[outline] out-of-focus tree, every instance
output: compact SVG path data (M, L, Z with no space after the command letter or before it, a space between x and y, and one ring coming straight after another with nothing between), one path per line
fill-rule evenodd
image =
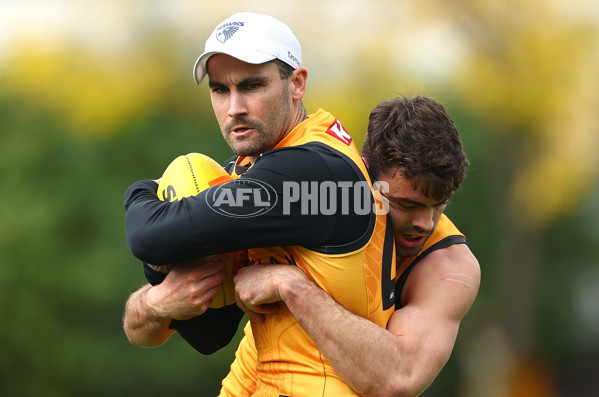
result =
M460 16L461 25L472 45L472 57L466 61L460 81L463 97L469 105L489 122L489 131L520 141L516 169L509 196L512 216L524 226L537 229L545 226L557 217L576 208L584 194L593 186L599 171L599 157L594 154L599 142L598 125L599 89L599 26L596 19L586 22L576 15L568 16L567 9L576 9L576 1L559 7L551 1L512 1L482 3L474 1L462 2L460 9L454 9L454 14ZM539 192L543 192L543 199L539 200Z
M437 1L431 10L438 18L450 19L461 32L468 49L459 72L457 99L477 114L494 147L486 161L493 170L489 183L495 198L495 218L498 222L496 263L482 265L492 271L482 273L497 297L500 332L492 331L486 340L490 343L503 343L504 365L480 367L476 371L493 373L506 382L493 382L504 385L492 394L487 386L473 387L470 395L509 395L547 396L552 394L551 364L542 362L544 357L557 354L539 344L539 334L552 332L537 321L539 312L547 305L555 306L554 315L557 320L568 306L540 300L538 292L539 285L565 264L550 263L543 255L547 228L577 208L596 184L599 168L599 157L596 153L599 143L599 32L596 16L584 16L584 1L558 2L519 0L482 2L474 0L454 2ZM577 287L564 279L560 293Z
M28 43L9 53L1 66L0 117L2 128L0 136L0 168L3 172L0 205L0 259L0 307L4 320L0 322L0 389L3 395L17 396L114 395L168 395L175 389L177 395L197 395L196 390L215 395L232 359L234 345L211 357L201 356L176 336L166 347L151 352L128 345L120 321L127 295L144 282L142 268L128 251L124 236L123 193L132 181L144 178L156 178L175 156L192 151L201 151L223 162L231 154L217 132L216 122L206 117L209 111L195 111L202 99L191 105L185 88L179 87L179 72L168 67L176 63L166 46L156 58L154 48L140 45L138 50L113 59L81 46L58 46L54 48Z
M566 315L575 297L588 297L584 311L593 314L593 283L587 272L576 275L574 268L587 266L599 241L591 239L593 221L567 217L581 203L598 213L597 204L585 196L597 177L598 83L597 22L579 11L585 1L531 0L377 2L308 0L303 2L251 3L236 1L209 6L193 1L172 3L64 2L62 6L89 16L93 12L106 12L95 20L98 36L92 44L65 29L65 42L32 39L30 35L2 59L0 79L0 161L4 194L0 199L0 309L8 321L0 321L2 344L0 359L0 389L8 395L215 395L231 361L235 343L215 356L201 357L176 336L166 346L150 351L129 346L119 325L125 299L144 279L124 240L122 194L133 180L157 177L174 156L196 150L223 161L232 154L218 133L205 88L193 85L190 68L214 22L243 7L277 16L291 24L302 42L310 78L305 103L309 113L322 106L340 118L360 146L370 110L384 97L423 94L439 98L457 123L473 166L461 191L447 211L467 237L483 268L483 284L477 301L463 323L453 357L425 396L532 396L553 394L550 375L586 357L575 314ZM127 46L114 46L106 32L121 22L127 26ZM447 54L457 47L462 58L447 65ZM441 79L431 76L429 68L446 73ZM598 338L586 338L599 352ZM573 293L581 279L586 287ZM456 30L461 44L455 47Z
M118 67L104 59L102 54L76 47L50 49L34 42L23 42L10 56L10 68L7 72L6 84L12 93L22 98L33 108L44 109L65 123L65 128L77 134L99 136L114 134L128 121L148 112L157 106L166 92L167 87L174 75L170 72L164 62L165 56L157 57L149 51L137 54L129 54L116 59Z

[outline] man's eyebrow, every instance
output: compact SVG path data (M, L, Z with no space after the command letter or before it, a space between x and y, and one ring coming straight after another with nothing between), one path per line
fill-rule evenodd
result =
M255 77L250 77L242 80L236 84L237 87L248 86L246 85L258 83L263 83L269 80L269 78L265 76L257 76ZM209 87L214 88L226 88L227 86L226 84L218 82L219 81L210 80L209 83Z
M241 81L236 85L239 86L244 86L249 84L262 83L263 83L269 80L268 77L264 76L255 76L257 77L253 77L247 78Z
M424 207L425 205L425 204L418 201L409 199L404 197L391 197L392 200L397 202L401 202L405 203L419 206Z
M400 196L392 196L388 194L384 193L383 192L383 196L384 196L388 199L395 202L400 202L413 205L423 207L427 206L424 203L404 197ZM444 199L434 204L434 206L441 205L446 203L450 200L448 199Z
M388 199L395 202L401 202L414 205L423 206L424 206L424 204L418 201L413 200L400 196L393 196L387 193L382 193L382 195L386 197Z
M211 80L209 80L209 87L212 88L220 88L227 87L224 84Z

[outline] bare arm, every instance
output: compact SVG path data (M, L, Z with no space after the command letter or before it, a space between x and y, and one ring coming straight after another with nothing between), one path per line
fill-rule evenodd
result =
M172 320L185 320L203 314L208 308L212 299L218 292L218 284L223 280L225 275L223 262L213 261L216 257L209 257L197 261L175 266L168 274L163 282L155 286L145 285L131 295L126 304L123 325L126 336L132 344L143 347L154 347L162 345L175 332L170 327Z
M280 300L284 301L298 322L313 339L343 380L362 396L413 396L422 392L434 379L448 360L454 345L460 321L471 305L477 293L480 277L478 263L466 245L455 245L430 254L415 267L406 284L403 297L404 307L393 314L386 329L348 311L310 280L296 267L287 265L255 266L244 269L235 277L239 303L250 315L258 319L273 308L266 304Z
M125 313L123 319L123 325L125 333L130 343L137 346L146 347L153 347L161 345L168 340L174 331L170 327L171 319L159 316L149 307L146 301L148 292L152 287L148 284L143 286L130 296L125 306Z

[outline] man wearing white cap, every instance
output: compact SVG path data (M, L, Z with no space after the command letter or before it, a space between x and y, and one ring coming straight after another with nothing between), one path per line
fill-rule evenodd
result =
M217 188L231 193L228 197L245 199L243 203L219 200L208 190L176 202L161 202L156 198L157 183L152 180L137 181L128 190L125 197L127 240L132 253L142 261L156 265L185 262L210 255L247 249L251 265L288 264L297 266L320 287L348 309L384 328L394 310L395 262L393 232L387 227L388 217L382 209L385 200L374 190L365 165L350 135L333 115L323 110L307 116L302 102L308 73L301 63L301 48L291 30L278 19L254 13L238 13L217 26L207 41L204 53L199 57L194 68L194 79L200 84L207 74L212 105L223 136L237 156L225 167L235 179ZM144 287L130 298L126 309L125 330L132 343L147 346L160 345L176 330L199 351L209 353L225 345L234 334L243 312L234 305L207 310L215 288L223 279L222 265L204 259L204 266L174 268L159 285ZM340 377L284 305L277 305L276 310L264 317L249 315L257 352L256 392L266 396L330 396L357 395ZM195 285L197 311L181 310L181 296L190 284ZM259 195L263 188L269 195Z

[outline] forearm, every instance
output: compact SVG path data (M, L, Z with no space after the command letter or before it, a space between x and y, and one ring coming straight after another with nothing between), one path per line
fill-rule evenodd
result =
M204 191L195 196L172 202L164 202L157 199L153 182L141 181L132 185L127 191L125 201L126 214L125 219L127 243L133 255L142 261L156 265L184 262L192 259L209 255L266 246L283 246L292 244L315 245L323 243L332 234L335 221L333 217L320 214L309 217L302 217L299 201L291 205L288 215L280 199L269 210L269 217L245 217L225 216L213 209L218 208L226 213L233 213L240 210L232 204L226 203L230 208L216 201L218 199ZM235 189L245 189L242 184L233 182L221 186L222 191L231 191L231 197L239 197L243 192L237 193ZM256 214L263 207L253 207L244 203L243 209ZM232 229L244 238L238 239L230 239ZM276 195L280 196L284 194L281 186ZM357 235L364 232L360 229L355 232Z
M123 327L126 335L131 344L142 347L154 347L162 345L172 334L174 330L170 329L171 319L158 316L148 305L146 301L148 292L152 286L146 285L131 295L128 300L125 306L125 312L123 320Z
M157 184L151 180L138 181L128 188L124 198L126 232L127 242L134 256L143 261L157 265L176 263L208 255L259 247L298 245L312 247L356 240L363 236L369 225L371 214L351 215L339 213L332 216L318 212L309 216L304 216L305 209L302 200L284 200L278 199L289 195L289 183L317 185L325 181L337 180L355 182L364 181L363 176L359 174L338 154L318 155L318 148L311 150L300 148L284 150L284 155L275 152L263 157L239 179L201 192L197 195L173 202L161 202L156 195ZM251 181L260 181L261 185L268 187L268 196L273 198L271 203L261 193L257 196L247 196L248 188L252 186ZM225 216L242 211L246 214L257 214L267 210L268 216ZM350 198L349 209L353 204L354 191L345 192ZM230 239L232 229L242 238ZM345 188L338 187L337 197L342 197ZM293 164L310 164L310 167L297 167Z
M411 275L410 293L405 296L403 307L392 314L385 329L372 322L345 309L300 270L297 266L283 265L271 265L251 266L240 269L235 278L235 287L239 304L258 321L277 308L270 303L283 301L301 327L306 331L342 379L359 394L365 396L415 396L423 392L439 373L450 357L457 335L460 322L475 298L480 278L478 263L473 258L464 260L464 247L458 247L436 255L432 254ZM452 265L450 274L446 268Z
M297 321L315 342L341 378L360 395L366 396L415 395L429 383L420 386L414 377L415 369L406 344L401 341L402 336L397 336L372 322L354 314L340 305L324 291L311 281L305 278L304 282L295 281L282 290L282 298Z

